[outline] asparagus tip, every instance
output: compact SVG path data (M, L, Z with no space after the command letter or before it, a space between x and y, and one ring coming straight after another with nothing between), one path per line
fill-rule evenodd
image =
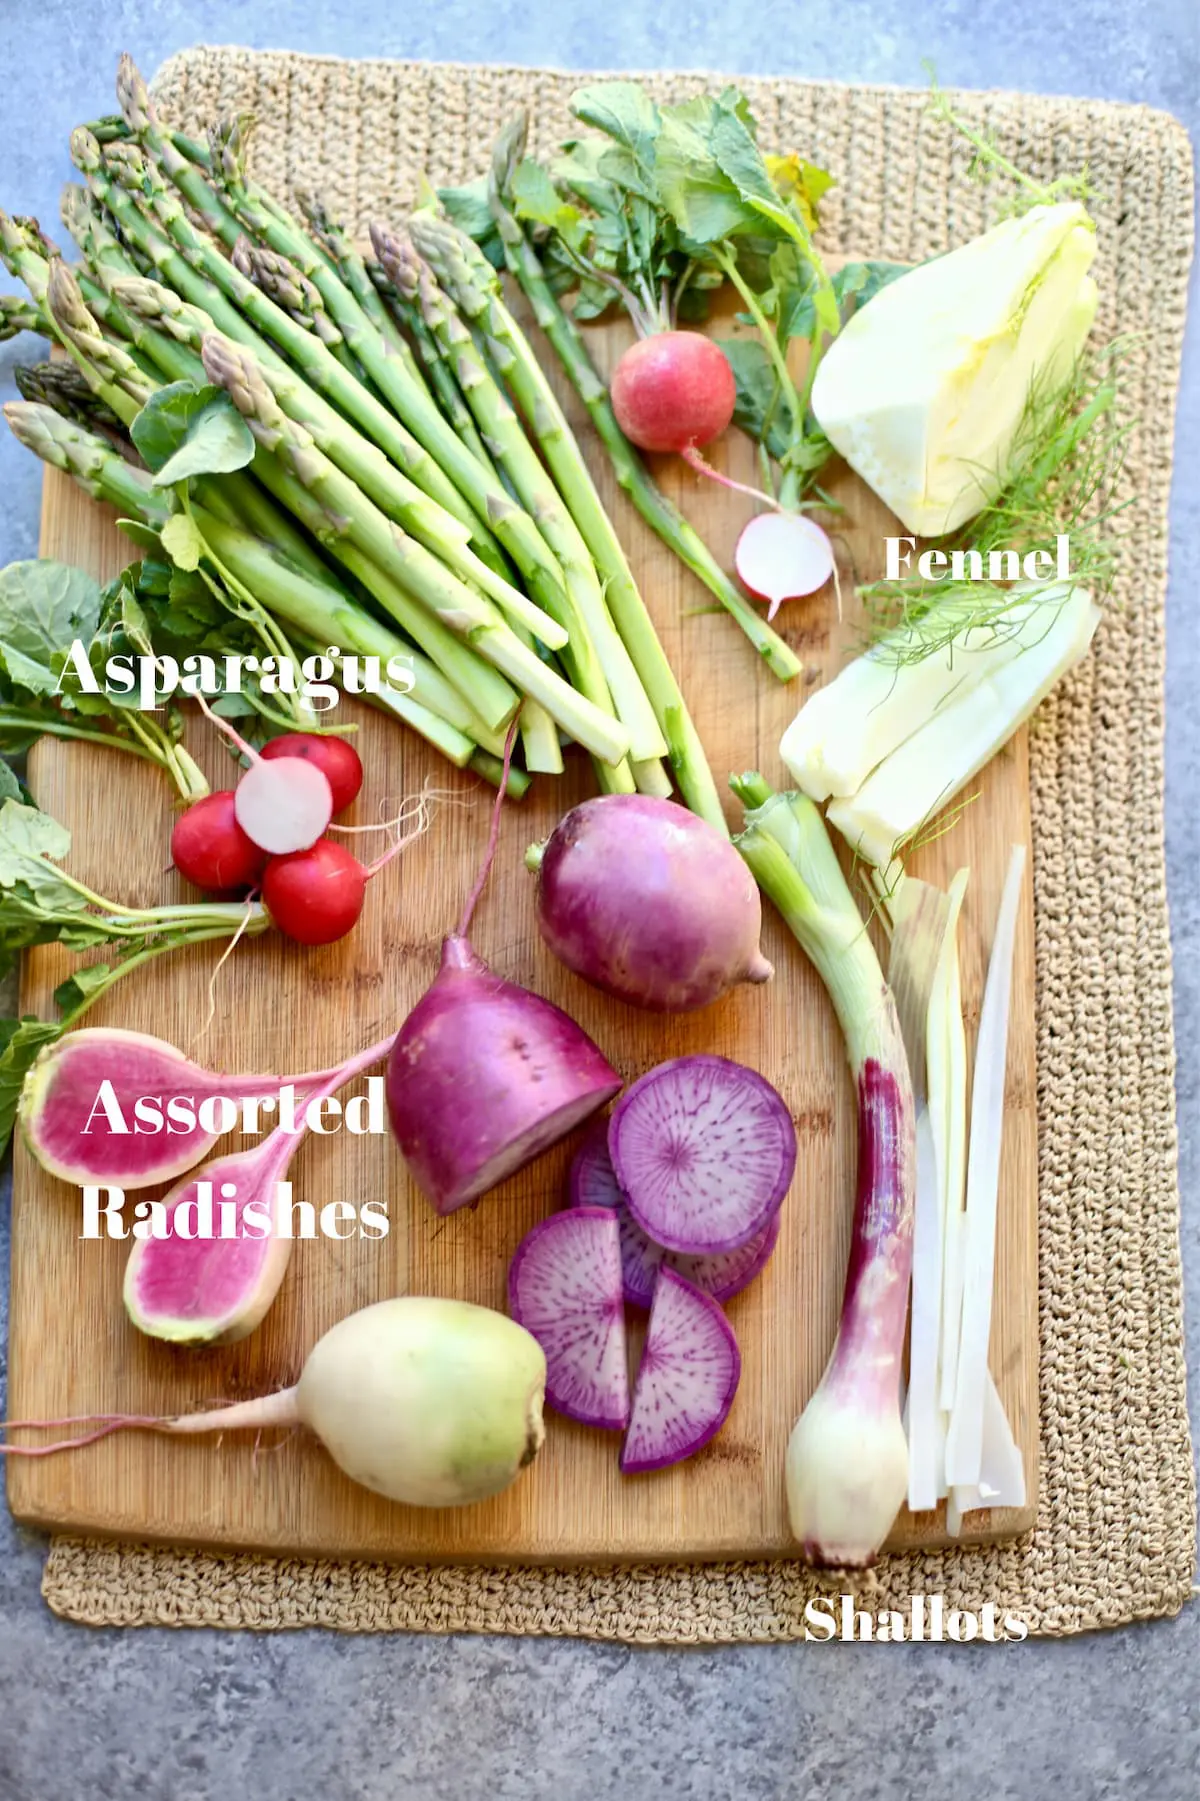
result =
M143 132L155 120L147 86L129 52L123 52L119 58L116 85L118 106L128 128L135 133Z

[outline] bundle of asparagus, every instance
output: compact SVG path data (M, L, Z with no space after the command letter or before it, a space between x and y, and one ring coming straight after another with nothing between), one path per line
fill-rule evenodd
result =
M19 438L222 585L235 607L265 608L285 643L412 660L413 692L389 698L397 714L457 764L496 778L504 733L518 711L525 774L560 772L566 740L590 752L603 791L669 794L673 779L685 804L724 830L719 798L683 698L570 428L485 258L427 201L403 230L378 222L365 255L316 199L304 198L300 220L246 175L247 118L220 122L204 145L165 130L129 57L117 77L121 117L72 134L72 156L87 185L66 188L62 216L80 256L70 267L33 222L0 216L0 256L31 298L7 305L0 331L36 327L65 349L74 372L24 377L25 400L4 409ZM243 418L253 440L243 459L167 466L158 484L147 420L201 405L213 392Z

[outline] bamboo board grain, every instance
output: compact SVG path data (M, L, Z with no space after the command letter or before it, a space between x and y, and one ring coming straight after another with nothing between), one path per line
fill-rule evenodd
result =
M617 1473L617 1439L550 1415L545 1452L510 1492L479 1508L432 1513L391 1505L352 1485L302 1436L254 1456L244 1436L200 1443L126 1434L69 1456L8 1463L9 1500L17 1518L43 1527L164 1541L401 1560L572 1561L751 1558L793 1554L783 1499L784 1448L793 1422L819 1377L835 1332L847 1253L855 1160L854 1102L840 1035L820 983L776 918L768 913L763 940L777 977L689 1018L647 1016L597 995L556 963L539 940L522 849L591 788L587 765L573 758L562 782L542 778L522 805L507 808L493 881L476 917L475 944L496 970L569 1008L629 1080L665 1057L706 1049L753 1064L780 1088L795 1118L800 1150L777 1249L763 1276L728 1309L744 1353L742 1385L724 1431L701 1455L677 1469L628 1480ZM412 1186L388 1137L308 1139L291 1167L297 1200L386 1198L392 1230L382 1242L301 1242L268 1320L244 1345L207 1352L173 1350L138 1336L120 1306L126 1245L78 1240L78 1194L43 1174L19 1143L14 1154L10 1415L37 1419L109 1410L158 1415L261 1392L294 1379L309 1347L338 1318L370 1301L405 1292L453 1295L503 1307L507 1261L528 1226L559 1204L573 1138L473 1208L439 1222ZM353 938L315 953L268 939L240 946L213 983L214 1017L204 1026L217 952L170 956L117 987L87 1020L160 1033L217 1070L298 1069L326 1065L398 1024L426 986L481 856L492 792L451 769L393 722L363 710L359 743L367 773L357 821L430 780L443 794L431 831L378 881ZM739 631L619 496L573 394L563 395L694 713L717 777L753 766L781 784L778 739L807 689L837 669L856 630L851 607L839 623L831 593L787 607L780 622L806 673L786 687L762 669ZM1028 1506L967 1516L965 1539L1005 1537L1034 1523L1037 1479L1037 1147L1031 882L1026 882L1017 941L990 1362L1027 1468ZM73 831L72 872L120 903L186 898L169 865L170 795L163 777L111 752L46 740L30 758L37 800ZM942 885L962 863L973 870L961 927L964 1006L972 1040L1008 848L1031 835L1025 732L979 777L977 799L911 866ZM108 514L56 472L46 475L42 551L110 576L131 556ZM878 572L890 514L842 469L832 483L848 510L838 550L843 589ZM669 462L657 472L727 565L749 503ZM21 1006L49 1017L50 993L74 960L53 946L28 955ZM946 1543L943 1510L897 1519L894 1548ZM225 755L193 721L188 742L214 785L232 785ZM723 465L740 480L755 480L750 446L734 437ZM602 361L617 354L624 338L618 326L591 336Z

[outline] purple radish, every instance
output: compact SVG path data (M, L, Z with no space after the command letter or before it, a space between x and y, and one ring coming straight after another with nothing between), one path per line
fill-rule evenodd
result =
M629 1426L622 1448L620 1467L625 1475L656 1470L686 1459L710 1442L723 1425L737 1393L742 1360L734 1333L717 1303L676 1272L663 1267L656 1281L646 1341L636 1380Z
M546 1401L558 1411L586 1425L618 1429L627 1425L630 1414L622 1285L617 1220L607 1208L574 1208L554 1215L536 1225L518 1247L509 1270L509 1312L541 1345L547 1362Z
M74 1184L114 1184L130 1191L173 1179L194 1166L235 1122L220 1100L275 1096L288 1082L305 1093L330 1076L329 1069L285 1078L271 1074L232 1075L209 1072L162 1039L126 1030L83 1028L65 1035L42 1052L26 1076L18 1111L24 1139L34 1157L48 1172ZM210 1103L215 1129L208 1130L196 1117L204 1102ZM164 1122L159 1130L152 1130L147 1105L155 1106Z
M504 783L497 796L484 863L455 932L444 940L439 975L399 1029L387 1070L387 1095L392 1128L416 1184L442 1215L473 1201L537 1157L613 1097L622 1080L590 1038L561 1009L526 990L498 978L475 953L466 935L496 852ZM505 780L514 734L510 731L505 758Z
M775 511L758 515L745 526L735 548L735 567L750 594L769 602L768 619L773 619L783 601L816 593L834 575L835 561L829 537L820 526L803 514Z
M275 1299L290 1260L293 1238L282 1230L284 1201L277 1190L307 1129L307 1115L295 1130L282 1123L255 1147L212 1160L191 1173L164 1198L168 1235L137 1239L125 1270L124 1301L131 1321L146 1335L180 1345L232 1344L254 1332ZM353 1057L321 1085L308 1103L312 1107L389 1052L390 1036Z
M687 1255L706 1256L736 1251L758 1237L778 1211L791 1181L796 1157L796 1134L787 1107L775 1089L755 1070L714 1055L695 1055L665 1062L644 1075L620 1099L609 1123L608 1145L615 1173L633 1219L656 1244Z
M707 1006L739 982L762 983L774 972L760 950L761 902L757 887L729 839L676 803L642 795L605 795L569 810L544 845L533 848L526 857L538 870L537 905L539 930L552 952L573 971L603 991L632 1004L658 1011L685 1011Z
M633 1219L617 1182L608 1149L606 1121L591 1129L576 1154L569 1173L569 1200L572 1207L609 1207L617 1213L625 1301L632 1305L649 1309L659 1268L665 1264L719 1303L725 1303L750 1284L771 1256L778 1238L781 1216L777 1211L760 1234L736 1251L708 1256L688 1256L666 1250L652 1242Z

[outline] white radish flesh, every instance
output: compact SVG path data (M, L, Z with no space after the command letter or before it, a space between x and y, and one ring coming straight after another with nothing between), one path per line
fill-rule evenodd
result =
M735 1336L719 1305L675 1272L664 1267L657 1279L646 1342L636 1382L630 1423L621 1454L621 1472L631 1474L661 1469L691 1456L712 1440L724 1423L736 1394L741 1372L740 1354Z
M803 514L774 511L755 516L741 532L735 550L735 565L739 576L751 594L769 602L768 619L773 619L780 605L786 600L807 596L820 590L834 573L835 564L831 540L821 527Z
M512 1315L542 1346L547 1361L546 1400L553 1408L586 1425L620 1429L629 1419L629 1397L618 1224L615 1213L605 1208L583 1207L556 1214L536 1225L517 1249L509 1273L509 1304Z
M296 757L279 757L255 761L242 777L235 792L235 815L242 830L254 844L273 856L307 850L322 837L333 815L333 796L327 775L311 761Z

